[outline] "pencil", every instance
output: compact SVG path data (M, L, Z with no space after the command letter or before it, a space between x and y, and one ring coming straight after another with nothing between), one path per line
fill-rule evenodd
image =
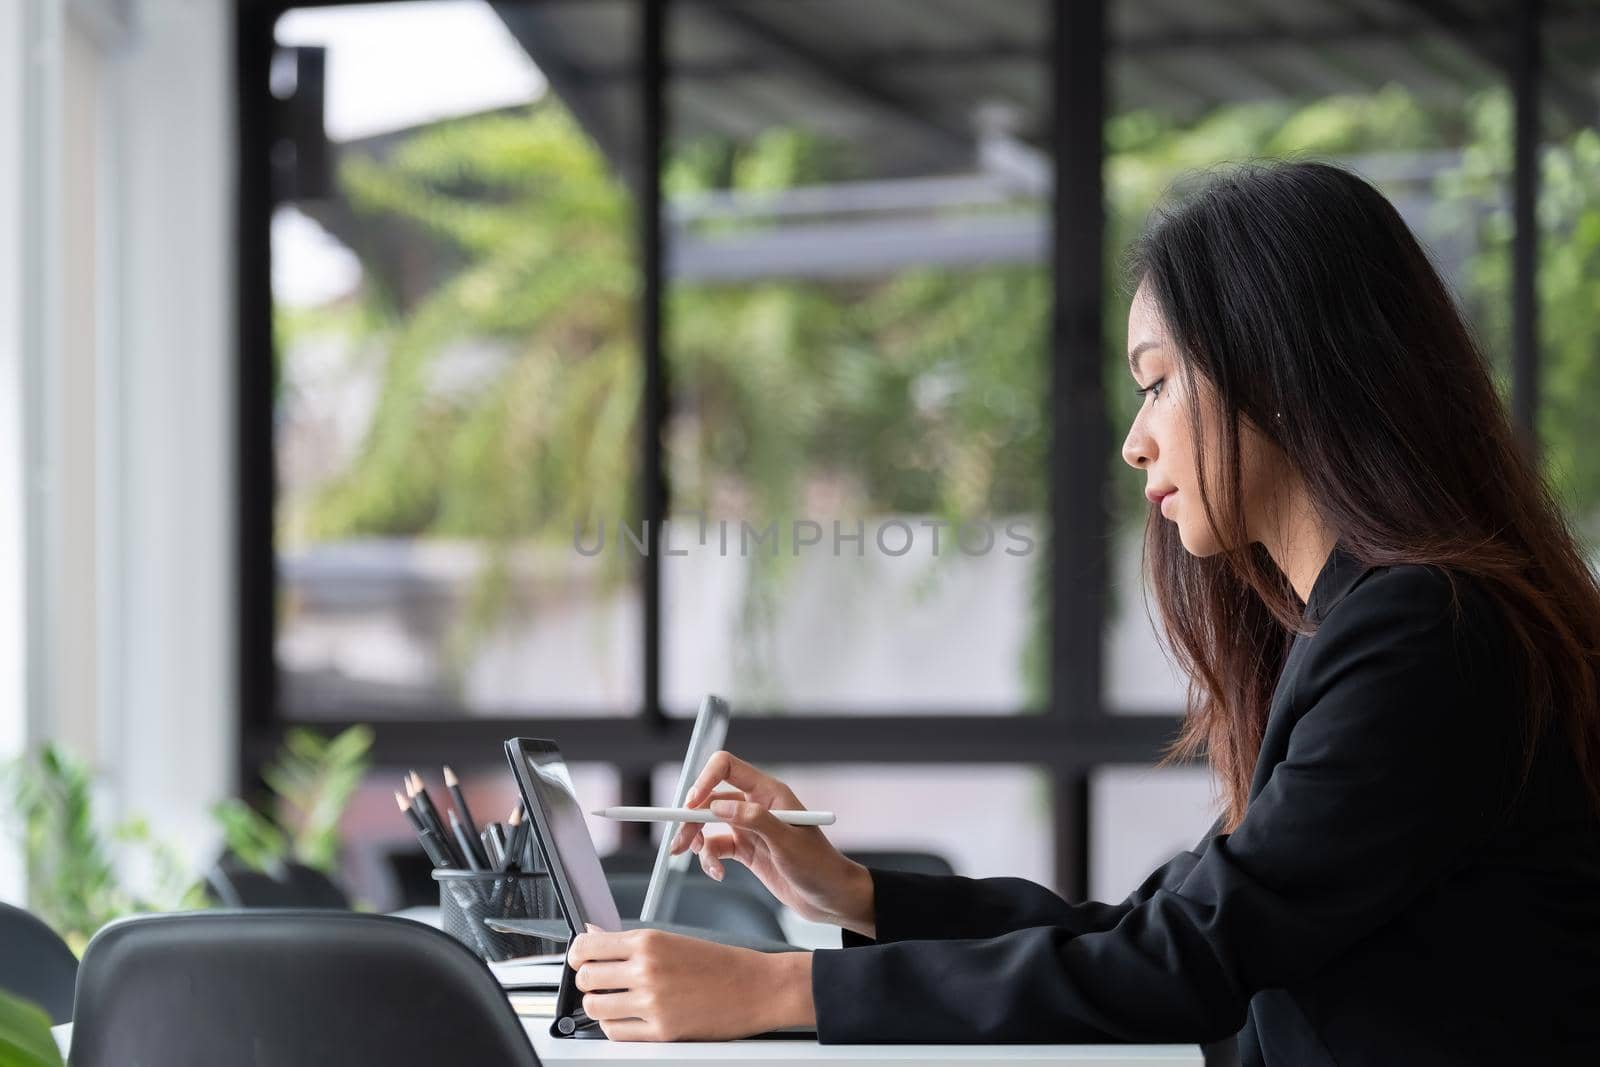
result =
M417 814L412 805L396 794L397 803L401 809L413 823L424 851L435 868L449 868L455 866L451 853L442 840Z
M447 855L451 857L453 866L465 868L467 865L465 857L456 855L456 848L444 823L426 788L421 776L414 769L409 772L409 781L413 791L413 803L428 829L433 832L444 846Z
M523 817L523 808L520 802L507 819L511 828L508 835L506 847L506 860L503 869L522 866L522 855L528 832L528 823Z
M479 830L473 817L457 777L450 766L446 765L442 770L447 789L452 797L466 836L464 841L458 840L462 847L472 854L469 858L477 860L486 867L488 862L487 856L482 853L479 843Z
M456 810L451 810L448 814L453 836L456 842L466 859L468 867L475 872L482 871L483 867L479 862L476 849L472 847L471 840Z

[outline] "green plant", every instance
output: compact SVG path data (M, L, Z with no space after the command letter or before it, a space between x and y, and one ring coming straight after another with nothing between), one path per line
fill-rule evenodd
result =
M8 791L22 827L29 905L79 953L96 930L111 920L133 912L174 910L203 906L204 898L199 885L189 877L175 848L153 837L143 818L126 819L105 832L97 825L93 808L93 780L89 768L54 745L46 745L7 767ZM129 889L118 876L114 862L118 846L142 852L150 868L149 888L142 892Z
M49 1018L40 1008L33 1004L0 991L0 1067L61 1067L63 1062L51 1030Z
M368 769L373 734L370 727L358 724L329 739L305 728L291 730L277 759L263 771L263 780L275 796L271 813L263 813L237 797L215 805L212 811L223 829L226 846L240 861L255 869L272 872L291 860L330 874L338 859L340 840L338 824L346 805Z

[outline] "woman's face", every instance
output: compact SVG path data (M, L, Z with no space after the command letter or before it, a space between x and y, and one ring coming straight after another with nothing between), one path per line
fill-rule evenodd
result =
M1195 440L1202 433L1208 460L1207 488L1220 518L1227 503L1222 499L1220 414L1215 394L1202 374L1188 374L1189 384L1198 389L1204 427L1192 426L1178 353L1173 349L1159 311L1145 284L1140 285L1131 303L1128 322L1129 372L1145 394L1121 451L1126 463L1146 473L1146 496L1168 494L1158 502L1163 518L1176 524L1184 548L1194 556L1209 556L1221 551L1222 538L1208 520L1200 500ZM1277 480L1276 450L1247 419L1240 418L1240 435L1243 506L1251 541L1260 541L1270 490Z

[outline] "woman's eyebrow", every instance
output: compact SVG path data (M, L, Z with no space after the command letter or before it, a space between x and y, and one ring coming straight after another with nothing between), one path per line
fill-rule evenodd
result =
M1136 345L1129 354L1129 362L1134 375L1138 377L1140 355L1149 348L1157 347L1158 343L1156 340L1145 340Z

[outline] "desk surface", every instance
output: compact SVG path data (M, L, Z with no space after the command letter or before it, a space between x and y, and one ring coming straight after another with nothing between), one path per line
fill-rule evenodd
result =
M580 1064L636 1062L712 1063L727 1067L787 1067L793 1065L843 1067L878 1067L885 1064L1001 1064L1007 1067L1145 1067L1203 1067L1203 1055L1196 1045L820 1045L815 1042L770 1039L706 1043L655 1043L557 1039L548 1034L548 1024L541 1020L527 1020L528 1030L541 1063L555 1067Z
M1055 1067L1062 1064L1083 1067L1203 1067L1203 1055L1196 1045L820 1045L813 1041L761 1040L703 1043L652 1043L557 1039L548 1033L548 1020L531 1018L523 1020L541 1063L553 1067L581 1064L634 1062L713 1063L726 1067L747 1064L756 1067L827 1064L831 1067L874 1067L895 1063L948 1064L1002 1064L1008 1067ZM68 1023L52 1029L64 1058L69 1051L72 1026Z

